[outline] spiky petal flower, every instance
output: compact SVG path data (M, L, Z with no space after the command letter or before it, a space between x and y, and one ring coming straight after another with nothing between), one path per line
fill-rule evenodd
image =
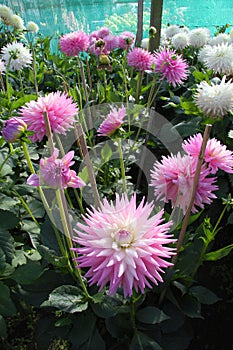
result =
M17 30L24 30L25 28L23 19L18 15L14 14L11 18L10 21L10 25L12 26Z
M126 50L132 47L134 43L135 39L135 35L131 32L127 31L125 31L121 33L119 37L119 48L123 49L121 50Z
M126 116L126 110L124 106L122 104L122 107L120 108L111 107L111 111L109 113L101 124L97 131L99 136L109 136L113 134L116 130L120 128L124 121L124 117Z
M137 47L128 53L127 57L128 65L134 68L139 71L141 71L152 70L152 66L154 62L154 57L151 53L144 49Z
M189 155L182 156L179 152L176 156L172 155L167 157L163 156L161 162L155 162L153 169L151 172L151 184L154 188L155 197L159 200L167 202L171 201L172 207L180 207L185 214L190 202L197 162L196 158ZM197 212L197 207L203 208L205 204L211 204L212 199L217 197L212 193L219 188L214 183L217 178L207 177L210 173L208 167L207 169L204 164L201 169L199 180L192 210L193 213Z
M78 55L81 52L86 51L89 45L89 37L85 32L81 31L74 31L76 32L67 33L60 37L59 41L59 45L60 49L65 55L73 57Z
M13 11L7 6L0 4L0 17L3 23L7 25L10 25L11 21L11 17L13 16Z
M188 46L189 46L189 37L187 33L182 31L176 34L172 37L171 42L172 46L176 49L174 50L182 50Z
M165 30L165 35L167 39L170 39L175 35L181 31L181 28L177 25L170 25L166 27Z
M119 47L119 40L118 36L114 35L110 35L112 34L109 35L104 37L105 46L106 50L110 52Z
M202 110L204 114L213 118L221 118L229 112L233 110L233 84L230 79L227 83L225 75L218 85L213 82L209 83L205 81L200 82L197 87L196 94L195 92L194 98L196 105Z
M207 68L214 71L214 73L219 73L225 75L231 75L233 72L233 45L228 43L224 43L216 45L212 46L209 46L209 48L208 52L206 52L204 59L204 63Z
M168 232L172 222L163 223L163 210L155 215L150 217L154 205L145 203L143 199L137 208L136 203L136 196L135 193L129 201L125 193L121 199L117 194L115 204L104 199L99 209L88 210L88 214L83 217L85 224L78 223L75 232L77 236L73 239L82 247L73 248L79 255L76 259L78 263L77 268L87 267L89 269L85 276L89 279L90 285L97 284L102 289L109 284L109 291L110 295L114 295L121 286L125 297L132 295L133 289L140 290L143 294L146 287L152 288L151 282L157 285L158 283L163 281L161 275L164 271L162 270L173 264L165 260L170 258L174 253L173 249L165 245L175 241Z
M185 79L187 78L188 70L188 65L186 61L179 55L173 50L172 50L165 48L161 51L155 53L155 58L154 62L155 66L155 71L156 73L160 73L162 77L162 79L165 79L175 87L177 85L182 84Z
M110 35L110 29L106 27L104 27L100 28L97 32L97 34L98 38L102 38L102 39L109 35Z
M207 142L204 158L205 162L207 163L211 173L214 174L220 169L228 173L233 173L233 151L227 150L226 145L222 145L216 138L210 138ZM202 134L198 133L187 140L183 142L182 148L190 155L197 159L199 155L203 139Z
M2 55L2 59L5 63L7 67L9 64L9 69L14 71L17 70L21 70L21 69L30 65L32 61L32 55L29 50L29 49L25 47L22 43L18 42L12 42L14 43L9 43L5 46L3 47L1 51Z
M24 134L27 129L27 125L22 119L22 118L17 117L13 117L8 120L4 121L4 122L2 130L2 135L7 142L13 143L19 141L19 140Z
M209 41L209 45L211 45L211 46L220 44L225 43L229 43L231 42L231 38L230 38L229 34L223 33L219 33L219 34L215 36Z
M26 29L31 32L36 33L39 31L39 27L38 26L35 22L31 21L30 20L27 24L27 28Z
M194 47L194 48L198 48L202 47L207 43L210 38L211 34L209 30L206 28L199 28L191 30L190 30L188 34L189 36L190 45Z
M72 160L74 156L74 151L68 152L62 159L58 159L59 152L56 147L51 157L47 158L41 158L40 163L40 174L31 174L26 183L32 186L40 186L45 185L54 188L68 188L66 187L78 188L83 187L85 184L82 179L77 176L75 171L69 168L75 163Z
M20 109L19 113L28 126L28 130L35 131L31 138L33 142L37 141L41 141L46 134L46 127L44 121L44 112L47 112L51 128L52 131L59 134L65 134L67 130L71 128L75 120L75 116L78 112L78 109L76 103L73 103L72 98L67 96L67 94L56 91L58 92L53 92L43 97L39 97L37 101L32 101L28 102L25 106Z

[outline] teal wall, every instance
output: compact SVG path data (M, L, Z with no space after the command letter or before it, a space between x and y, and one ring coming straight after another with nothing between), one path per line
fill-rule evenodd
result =
M127 14L136 14L137 10L137 1L117 0L23 0L2 0L1 3L10 7L27 21L32 20L38 24L42 33L47 35L51 35L55 32L63 33L79 29L89 32L104 25L106 18L112 15L123 16ZM233 24L233 0L164 0L163 19L163 24L183 24L191 28L203 26L210 28L213 32L216 25L223 25L227 23ZM144 10L148 15L151 1L144 0ZM127 21L125 29L135 31L135 27ZM146 19L148 23L149 16Z

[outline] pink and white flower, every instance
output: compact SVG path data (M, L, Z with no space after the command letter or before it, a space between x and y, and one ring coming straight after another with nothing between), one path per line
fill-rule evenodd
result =
M46 128L44 120L44 113L47 113L51 128L52 131L59 134L64 134L72 127L75 120L75 116L78 112L77 106L67 94L56 91L58 92L53 92L43 97L39 97L37 101L32 100L20 109L19 113L28 126L28 130L34 131L34 134L30 137L34 143L36 140L41 141L46 134Z
M154 192L155 196L158 200L162 200L166 203L171 201L172 207L180 207L185 214L190 202L197 162L196 158L189 155L182 156L179 152L176 156L172 155L167 157L163 156L161 162L155 162L153 169L151 172L151 184L154 188ZM193 213L197 212L197 208L204 208L204 204L210 204L216 196L213 192L219 188L214 184L216 179L217 178L209 177L210 171L204 164L201 169L199 180L192 210Z
M125 193L121 198L117 194L115 204L104 199L99 209L92 208L83 218L86 223L77 223L76 234L74 241L78 243L79 247L72 249L78 253L77 262L77 268L89 268L85 276L89 281L90 285L97 284L101 290L109 284L109 291L110 295L115 294L119 287L123 289L124 297L131 296L134 288L138 292L144 293L146 287L152 288L152 283L156 285L160 282L163 282L161 275L167 267L172 266L171 262L166 261L174 254L174 249L166 245L175 241L168 232L172 222L163 223L163 211L158 212L157 214L150 217L154 205L145 203L143 199L137 208L136 202L136 194L130 200Z
M75 163L72 160L74 156L74 151L68 152L62 159L58 159L59 152L56 147L51 157L47 158L42 158L40 161L40 171L39 175L33 174L28 178L27 183L32 186L41 186L45 185L54 188L63 188L63 189L68 187L77 188L83 187L85 184L82 179L77 176L75 171L69 168Z
M166 79L168 83L171 83L174 87L183 83L183 81L187 78L188 74L188 65L186 61L179 55L173 50L167 49L169 48L165 48L161 51L155 53L155 57L154 61L155 67L155 72L160 74L161 75L161 79Z
M233 152L227 149L226 145L222 145L216 138L212 138L207 141L204 157L205 162L207 163L211 173L214 174L220 169L228 173L233 173ZM199 155L203 139L202 134L198 133L187 140L183 142L183 148L188 154L197 159Z
M122 107L120 108L111 107L111 111L109 113L101 124L97 131L99 136L109 136L113 134L116 130L120 128L124 121L124 117L126 116L126 110L124 106L122 104Z

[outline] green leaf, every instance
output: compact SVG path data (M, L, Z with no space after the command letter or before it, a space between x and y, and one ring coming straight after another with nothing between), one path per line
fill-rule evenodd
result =
M70 313L81 312L87 309L88 307L88 303L81 289L77 287L70 285L64 285L57 288L50 293L49 298L47 301L43 302L41 306L49 306L57 308L62 311Z
M0 197L0 209L6 211L6 210L11 211L11 209L15 207L19 202L19 200L14 198L12 198L3 194L1 194Z
M7 332L6 323L2 315L0 315L0 339L1 337L3 338L7 336Z
M73 326L69 334L69 339L72 343L74 349L80 349L82 345L88 341L93 336L93 332L95 327L95 324L96 320L92 312L87 311L79 314L78 317L73 320Z
M112 151L111 147L110 147L108 142L106 142L104 146L101 150L101 154L102 158L104 161L104 162L108 162L110 159L112 155Z
M33 261L28 259L26 263L26 264L19 266L14 272L11 277L13 279L18 283L24 285L30 284L32 283L40 277L43 272L43 269L41 265L38 261Z
M4 283L0 281L0 314L4 316L5 317L7 317L15 315L16 311L15 305L11 299L10 295L10 291L9 287L4 284Z
M191 328L188 323L187 323L182 326L182 327L178 329L174 332L165 334L163 336L162 346L163 350L175 350L173 349L182 350L187 350L189 346L190 342L193 337L193 333Z
M7 230L0 230L0 246L4 253L6 257L6 261L8 262L12 262L11 261L14 256L15 249L14 248L14 240L13 238ZM10 226L10 223L9 224Z
M137 331L134 335L130 345L129 350L163 350L160 345L151 338L141 332Z
M148 306L144 308L137 311L136 316L137 320L144 323L149 324L155 324L163 322L165 320L169 319L169 317L161 310L155 307L152 306Z
M122 304L120 301L113 297L107 296L109 295L104 295L100 303L92 303L91 305L94 312L98 317L105 318L111 317L117 314L118 313L124 313L128 312L129 309L128 306Z
M0 209L0 214L1 230L11 229L15 227L18 223L18 217L17 219L16 215L9 211L1 210Z
M88 182L89 178L89 176L87 166L84 166L82 169L82 171L78 173L78 176L86 183Z
M195 297L188 294L187 294L183 296L182 296L181 300L179 300L180 307L182 311L183 311L185 315L191 318L203 318L201 314L201 305L200 303Z
M215 251L205 254L204 259L204 260L209 261L214 261L222 259L222 258L227 256L231 252L233 248L233 244L231 244L227 246L220 249L216 251Z
M190 288L190 290L191 294L195 296L199 301L200 303L210 305L215 303L221 299L216 296L213 292L206 288L202 286L194 286Z
M39 97L36 95L30 94L32 95L26 95L13 102L10 107L11 110L13 110L17 109L22 106L28 102L32 100L35 100Z
M185 317L182 311L172 303L166 303L163 308L163 310L165 313L165 314L169 316L169 319L165 320L160 326L164 334L165 333L169 333L174 332L181 327L184 323Z

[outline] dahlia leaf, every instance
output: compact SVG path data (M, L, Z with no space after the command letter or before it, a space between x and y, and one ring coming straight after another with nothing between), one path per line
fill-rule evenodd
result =
M155 341L151 338L147 336L147 335L137 331L136 333L135 333L130 345L129 350L140 350L145 349L158 350L162 350L161 346Z
M195 296L200 302L200 303L210 305L215 303L220 300L220 298L216 296L213 292L206 288L202 286L192 286L190 290L191 294Z
M148 324L155 324L160 323L165 320L169 319L169 315L168 317L164 312L157 308L152 306L148 306L140 310L136 313L136 317L138 321Z
M205 254L204 259L204 260L209 261L214 261L222 259L222 258L227 256L233 249L233 244L231 244L227 246L220 249L216 251L215 251Z
M15 315L16 311L15 305L14 304L10 296L10 291L9 287L4 284L4 283L0 281L0 314L4 316L5 317L7 317Z
M43 302L41 306L45 306L54 307L64 312L73 313L77 312L81 312L87 309L88 307L88 303L85 299L85 297L82 292L80 288L70 285L64 285L55 289L50 293L49 298L47 301Z
M0 315L0 337L5 337L7 336L6 323L2 315Z

